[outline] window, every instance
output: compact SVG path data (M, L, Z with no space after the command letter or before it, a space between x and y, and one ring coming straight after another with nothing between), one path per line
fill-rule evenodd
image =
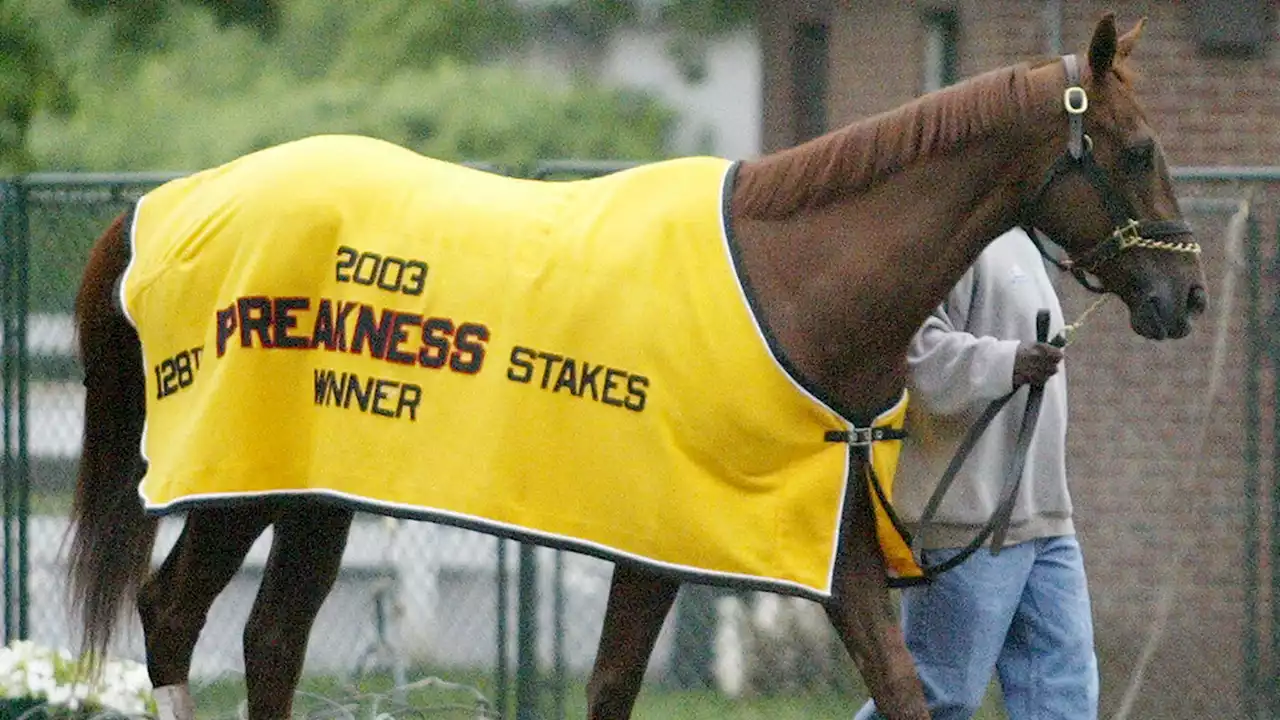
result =
M929 93L952 84L958 80L958 35L956 14L952 11L932 11L923 14L924 40L924 53L922 87L922 93Z
M826 99L828 87L828 26L821 22L800 22L795 27L791 56L792 84L795 94L793 106L793 130L796 142L802 142L825 133L827 121Z

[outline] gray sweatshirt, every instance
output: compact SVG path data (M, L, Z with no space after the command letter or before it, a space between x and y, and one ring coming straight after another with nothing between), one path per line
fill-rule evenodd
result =
M910 434L904 446L894 490L895 505L912 531L928 499L969 426L991 401L1011 391L1014 360L1019 341L1035 342L1037 311L1050 310L1050 338L1064 326L1061 307L1037 249L1021 228L995 238L912 339L908 355L912 396L907 428ZM1067 413L1065 360L1045 387L1042 408L1029 451L1006 543L1074 533L1064 459ZM1025 385L996 417L969 456L936 515L924 540L930 548L958 547L968 543L996 509L1029 393Z

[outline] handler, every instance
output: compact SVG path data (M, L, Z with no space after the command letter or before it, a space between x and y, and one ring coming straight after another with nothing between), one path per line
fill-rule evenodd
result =
M940 477L955 443L936 443L938 434L962 433L988 404L1024 384L1044 385L1043 406L1029 448L1005 546L997 556L988 546L926 585L904 589L901 598L901 619L907 645L916 662L934 720L969 719L981 706L994 669L998 673L1009 720L1090 720L1097 717L1098 680L1089 597L1080 547L1075 536L1064 458L1067 417L1067 389L1061 348L1036 341L1036 312L1050 309L1050 337L1063 327L1061 306L1036 248L1024 231L1016 228L993 241L914 336L908 358L913 406L927 415L920 424L909 422L895 504L913 531L933 487L922 480ZM1025 392L1012 399L976 445L924 536L929 565L949 560L978 533L996 509L1025 408ZM881 718L870 701L856 714L856 720Z

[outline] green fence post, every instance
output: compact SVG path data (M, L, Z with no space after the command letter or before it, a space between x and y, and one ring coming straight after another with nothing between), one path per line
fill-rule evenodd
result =
M567 672L564 648L566 601L564 582L564 551L556 550L554 555L553 578L553 611L552 615L553 629L553 666L554 680L552 684L553 702L553 712L552 717L556 720L564 720L566 716L566 700Z
M17 472L14 466L15 452L11 446L14 433L16 395L14 357L17 340L14 336L15 310L13 298L14 278L14 245L11 239L13 184L6 182L0 185L0 342L0 391L3 401L3 423L0 429L3 433L0 443L4 451L0 459L0 480L3 484L3 506L4 512L3 531L4 633L6 642L15 637L15 631L10 610L12 606L11 590L13 586L10 569L13 548L11 546L14 504L11 498L12 479Z
M507 540L499 537L497 541L496 574L496 651L494 705L500 717L505 717L509 710L508 682L509 678L508 649L508 628L509 582L507 574Z
M538 720L538 674L536 649L538 632L537 617L537 575L535 546L521 542L518 557L517 644L516 693L516 720Z
M1270 527L1270 563L1271 581L1270 604L1270 672L1264 676L1272 679L1266 683L1269 698L1269 718L1280 717L1280 684L1275 681L1280 672L1280 466L1280 381L1280 306L1280 302L1273 295L1268 336L1273 383L1272 414L1273 419L1271 463L1272 477L1270 503L1271 510ZM1273 279L1280 278L1280 224L1278 224L1271 270Z
M28 229L24 185L8 181L3 188L3 215L0 219L0 230L3 234L3 280L4 330L3 364L4 428L3 488L4 500L4 613L6 642L27 638L27 577L28 573L27 540L28 483L27 428L27 363Z
M29 603L28 590L29 560L28 531L30 479L28 449L28 332L27 328L29 311L29 220L26 203L27 190L23 185L18 185L14 198L15 204L13 246L15 254L14 303L17 321L15 325L17 359L16 368L17 376L16 473L13 479L17 486L17 534L16 565L17 639L27 639L29 635Z
M1244 589L1245 613L1243 647L1244 663L1243 702L1247 718L1256 717L1259 691L1260 636L1258 599L1260 541L1259 537L1260 441L1261 410L1260 405L1260 375L1263 371L1260 358L1265 340L1259 321L1259 305L1262 301L1261 290L1261 273L1258 264L1260 237L1256 220L1250 215L1245 252L1245 263L1248 270L1248 301L1246 305L1246 367L1244 392L1246 417L1244 457L1245 461L1244 496Z

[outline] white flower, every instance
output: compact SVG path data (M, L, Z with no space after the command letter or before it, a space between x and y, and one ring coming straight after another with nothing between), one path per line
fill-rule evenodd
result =
M47 694L48 701L51 705L60 706L67 706L72 697L72 693L70 688L66 686L52 686Z
M81 664L66 651L40 647L29 641L17 641L0 650L0 697L43 700L53 707L76 711L84 709L92 711L107 710L129 715L146 714L154 705L150 683L144 665L129 660L109 659L102 664L99 676L91 682L87 682Z

